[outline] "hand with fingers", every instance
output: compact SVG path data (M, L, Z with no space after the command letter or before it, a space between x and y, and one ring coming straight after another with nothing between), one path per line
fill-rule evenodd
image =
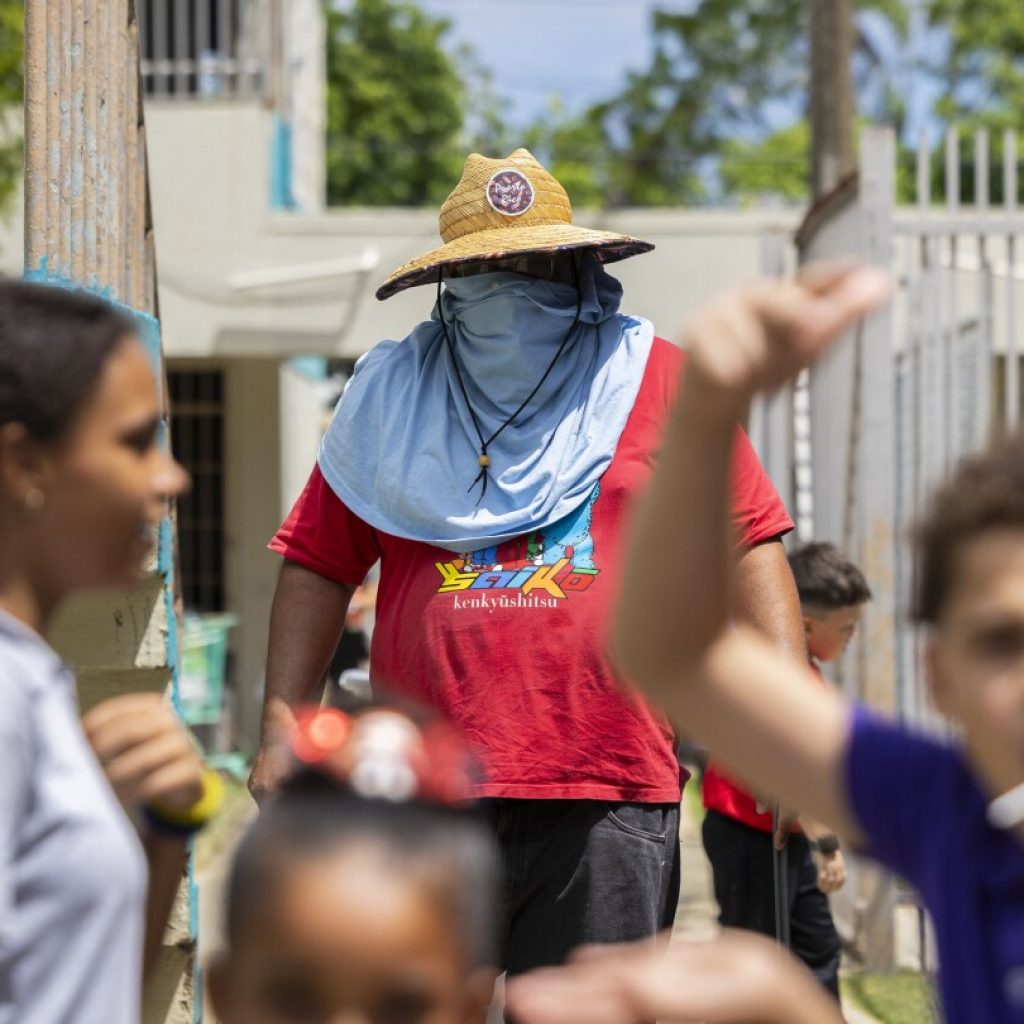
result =
M83 728L111 786L121 803L127 808L149 805L158 805L171 811L185 812L203 798L204 778L202 762L188 735L164 697L158 694L129 694L105 700L90 710L83 718Z
M566 966L535 971L508 981L506 988L506 1010L518 1024L652 1024L656 1021L728 1024L755 1021L771 1024L842 1024L838 1009L803 966L772 942L749 933L727 932L717 940L702 943L678 942L669 947L653 941L598 947L585 951Z
M889 275L875 267L848 263L823 263L806 266L794 280L760 281L729 293L711 305L690 324L686 334L689 373L697 373L709 399L730 397L745 403L758 391L776 389L818 358L831 341L854 323L883 304L892 290Z

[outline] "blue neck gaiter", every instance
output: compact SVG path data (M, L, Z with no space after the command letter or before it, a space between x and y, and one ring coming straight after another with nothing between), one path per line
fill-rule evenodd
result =
M587 255L579 266L579 289L504 271L451 279L440 299L458 364L458 373L443 339L437 311L402 341L383 341L358 362L321 447L318 463L328 484L353 513L383 532L461 552L477 550L553 524L578 509L587 499L610 462L638 391L653 339L651 323L617 313L623 290L598 261ZM564 340L564 349L534 397L489 447L490 478L486 493L473 484L479 472L479 440L466 400L467 396L485 440L500 427L537 385ZM580 319L567 340L580 300Z

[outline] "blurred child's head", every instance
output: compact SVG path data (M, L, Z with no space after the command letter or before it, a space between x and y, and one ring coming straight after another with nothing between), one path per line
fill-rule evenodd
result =
M490 827L470 810L415 799L392 800L362 796L321 772L302 770L265 809L238 849L228 889L225 952L209 969L210 992L218 1019L227 1024L474 1024L484 1021L495 974L497 856Z
M927 655L930 683L936 707L961 725L968 758L993 797L1024 781L1024 442L1017 438L999 442L983 453L966 460L934 496L917 533L916 619L932 629Z
M828 662L837 658L843 653L855 634L860 619L862 605L871 599L871 591L863 575L855 565L844 557L832 543L808 543L796 549L789 557L800 600L809 655L819 661Z

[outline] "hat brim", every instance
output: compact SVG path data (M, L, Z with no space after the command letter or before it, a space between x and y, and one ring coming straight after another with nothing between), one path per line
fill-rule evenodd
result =
M440 268L447 265L474 262L536 252L553 252L580 249L593 249L598 259L607 264L653 250L653 244L626 235L583 228L568 224L542 224L522 227L513 226L472 232L435 249L405 264L392 273L376 292L377 299L384 300L407 288L437 282Z

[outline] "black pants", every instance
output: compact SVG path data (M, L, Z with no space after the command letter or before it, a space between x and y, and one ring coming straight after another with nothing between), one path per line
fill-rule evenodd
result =
M502 897L504 967L510 975L564 962L574 949L584 944L626 941L650 936L672 925L679 893L679 809L677 804L611 804L598 801L493 799L482 802L494 824L504 862Z
M704 847L713 868L715 894L720 908L720 921L723 927L739 928L776 936L772 836L713 811L708 811L703 826ZM839 999L838 978L840 946L827 897L817 888L817 871L806 838L794 833L788 844L788 887L792 952L805 963L827 990Z

